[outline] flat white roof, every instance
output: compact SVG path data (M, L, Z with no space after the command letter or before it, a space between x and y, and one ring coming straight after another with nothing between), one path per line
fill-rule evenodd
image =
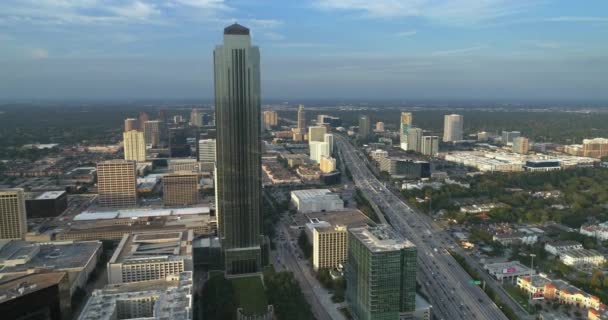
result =
M201 206L199 207L194 207L170 209L158 208L134 209L130 209L110 211L101 211L97 212L93 211L85 211L75 216L74 220L78 221L93 220L127 218L150 217L167 216L192 215L205 214L210 214L210 207L206 206Z
M35 198L36 200L53 199L54 199L58 198L67 192L65 191L48 191L39 195Z
M300 190L292 191L292 195L294 195L300 199L302 200L315 198L334 194L328 189L310 189L306 190Z

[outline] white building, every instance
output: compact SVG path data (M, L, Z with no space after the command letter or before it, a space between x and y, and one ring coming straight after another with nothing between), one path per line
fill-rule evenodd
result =
M308 134L308 138L309 142L311 142L315 141L322 142L324 141L324 137L327 132L327 128L324 126L310 126L309 129Z
M532 275L536 273L535 271L522 264L518 261L511 261L509 262L497 263L485 264L484 269L488 271L489 274L501 282L505 279L515 281L517 277L522 276L527 276Z
M198 161L202 162L213 163L216 161L216 139L202 139L204 140L199 140L198 144L199 148L198 153Z
M606 261L604 255L597 251L593 250L581 249L576 250L570 250L561 252L560 256L560 260L566 265L576 267L597 267L603 265Z
M146 146L143 132L136 130L131 130L123 133L123 138L124 160L131 160L139 162L146 162Z
M605 241L608 240L608 221L597 225L585 225L581 226L579 232L584 235L597 238L597 239L601 241Z
M450 115L444 115L444 132L443 141L446 142L460 141L463 140L463 115L452 114Z
M330 146L328 142L313 141L309 141L310 155L310 159L316 163L320 163L322 157L331 157Z
M545 251L546 251L551 254L556 256L560 256L563 252L573 250L579 250L583 249L583 245L578 242L574 241L555 241L553 242L549 242L545 244Z
M297 208L298 212L306 213L311 212L332 211L344 209L344 203L338 194L332 192L328 189L310 189L308 190L297 190L291 192L291 198L292 202Z
M432 156L433 156L437 155L439 148L439 137L435 136L423 136L422 139L421 153L425 155Z

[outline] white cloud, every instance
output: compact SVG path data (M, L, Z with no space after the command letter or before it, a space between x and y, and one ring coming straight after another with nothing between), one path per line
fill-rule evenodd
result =
M602 17L580 16L560 16L558 17L553 17L544 19L544 21L553 22L608 22L608 17Z
M244 21L244 22L247 26L248 27L252 29L270 29L278 27L282 25L283 25L283 21L272 19L249 19Z
M266 38L270 39L268 40L278 41L286 39L286 37L282 34L275 32L264 32L262 35Z
M36 60L40 60L47 59L49 56L49 54L47 50L42 48L33 48L27 50L27 56L31 58Z
M491 20L512 15L521 11L530 6L534 5L535 1L533 0L523 2L508 0L372 0L316 0L314 3L315 7L326 10L339 10L356 12L372 18L389 18L422 17L435 20L444 23L455 23L459 24L474 23Z
M395 36L400 37L408 37L416 35L419 32L416 30L408 30L410 31L406 31L395 33Z
M132 19L146 19L152 16L160 13L158 9L152 4L145 3L140 1L136 1L124 6L118 6L110 7L109 10L117 15L117 16Z
M198 8L209 9L229 9L229 7L225 4L224 0L174 0L167 3L172 4L179 4Z
M445 50L435 51L430 54L433 56L446 56L461 55L466 54L484 49L487 47L483 45L477 45L477 46L455 49Z

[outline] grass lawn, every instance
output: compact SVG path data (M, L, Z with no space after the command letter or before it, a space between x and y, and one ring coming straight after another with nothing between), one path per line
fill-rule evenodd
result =
M530 314L534 314L536 310L535 311L534 307L529 304L529 296L527 293L520 289L515 286L509 284L505 284L504 287L508 294L519 304Z
M267 310L268 302L263 284L261 278L258 276L253 276L249 277L235 278L229 280L232 282L237 298L238 305L243 308L245 313L249 315L254 314L264 314Z

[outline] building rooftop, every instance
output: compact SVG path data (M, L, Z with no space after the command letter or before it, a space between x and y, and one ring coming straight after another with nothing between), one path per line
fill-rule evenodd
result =
M575 250L568 250L561 253L562 257L569 256L567 257L578 258L597 257L602 256L604 255L595 250L581 249L577 249Z
M90 220L109 219L131 218L144 217L178 216L183 215L208 215L211 209L207 206L196 206L198 207L174 208L170 209L158 208L130 209L109 210L97 211L87 210L75 216L73 220L78 221Z
M46 273L40 273L28 274L19 276L3 278L0 281L0 304L10 300L15 299L24 295L53 286L61 282L66 276L66 272L48 272Z
M227 35L249 35L250 32L249 29L237 23L234 23L224 29L224 34Z
M371 252L385 252L398 250L415 247L413 243L394 232L392 228L386 225L379 225L377 226L371 226L349 229L352 235L365 245Z
M78 319L83 320L116 320L117 308L130 308L130 313L120 319L160 319L187 320L192 318L192 298L193 292L192 288L193 278L192 272L186 270L177 275L166 278L168 279L109 285L102 289L94 291L84 307ZM146 310L142 305L142 301L152 301L150 308Z
M48 191L41 194L40 194L35 197L35 200L41 200L56 199L66 194L66 191Z
M332 196L339 196L328 189L309 189L307 190L300 190L292 191L292 194L299 198L301 200L307 200L314 199L319 197Z
M188 231L182 231L154 232L129 234L125 234L115 251L109 262L110 263L121 263L138 262L144 260L160 260L165 261L184 256L191 256L192 252L192 247L193 233L191 229Z
M74 242L70 241L42 243L34 243L17 240L13 240L0 246L0 275L25 272L35 269L48 269L59 270L84 268L87 264L98 252L101 249L102 243L98 241L84 241Z

